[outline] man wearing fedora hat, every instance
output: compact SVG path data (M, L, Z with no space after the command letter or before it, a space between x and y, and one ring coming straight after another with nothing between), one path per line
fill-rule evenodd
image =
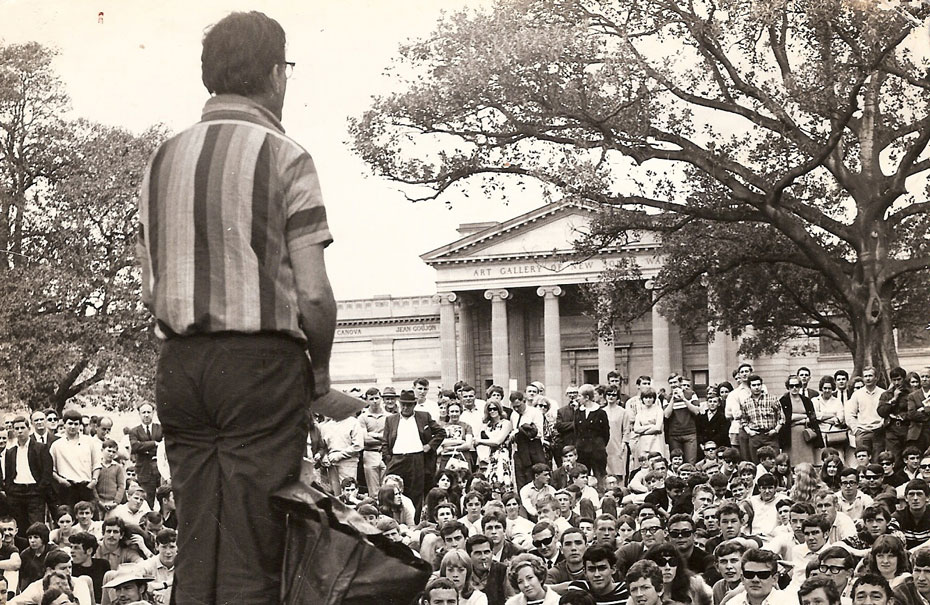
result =
M412 500L418 513L421 509L424 493L435 471L436 450L446 436L444 431L428 412L416 411L417 399L412 390L402 390L399 399L400 413L389 416L385 421L382 451L388 474L398 474L404 481L404 494Z

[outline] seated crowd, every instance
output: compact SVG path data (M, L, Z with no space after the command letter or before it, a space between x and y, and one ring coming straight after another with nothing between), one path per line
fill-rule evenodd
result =
M143 422L125 433L119 444L111 435L112 419L86 416L77 409L66 409L60 415L54 410L40 410L27 414L11 413L4 419L5 431L0 431L3 489L0 495L0 603L74 605L147 603L165 605L170 602L177 548L177 522L172 491L167 477L160 476L158 459L163 455L161 426L153 422L153 406L145 403L138 408Z
M868 367L852 380L844 370L820 379L817 391L808 386L812 373L804 367L786 379L784 394L776 397L747 363L733 372L734 381L711 386L703 398L679 375L670 376L668 386L655 390L649 377L639 377L633 397L622 394L620 374L610 373L610 385L569 386L563 406L546 395L544 385L534 382L504 398L504 390L492 385L480 400L472 386L461 383L430 400L428 382L419 378L410 390L370 389L363 394L369 405L359 416L337 422L319 418L307 446L324 486L391 540L405 544L435 570L421 600L428 605L598 603L713 605L925 605L930 599L930 367L916 374L893 369L887 388L879 385L875 370Z

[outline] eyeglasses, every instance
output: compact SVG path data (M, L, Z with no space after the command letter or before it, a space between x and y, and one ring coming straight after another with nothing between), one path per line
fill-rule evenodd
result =
M672 530L668 532L668 535L673 538L683 538L690 537L694 534L693 530L687 529L689 530Z
M553 541L555 537L551 536L550 537L538 540L533 540L533 545L538 548L545 546L549 546Z
M284 62L285 68L285 75L287 78L291 78L296 64L295 62L286 61Z
M768 579L775 573L771 570L757 571L750 571L743 569L742 572L743 577L750 580L758 578L764 580Z
M661 530L661 526L653 526L651 527L641 528L640 532L644 535L652 535Z
M659 567L670 567L674 568L678 567L678 560L674 558L670 557L665 557L655 561Z
M854 486L858 484L858 482L853 480L851 481L842 481L839 483L843 486Z
M819 567L819 571L824 574L829 573L835 575L841 573L847 569L843 566L828 565L821 564Z

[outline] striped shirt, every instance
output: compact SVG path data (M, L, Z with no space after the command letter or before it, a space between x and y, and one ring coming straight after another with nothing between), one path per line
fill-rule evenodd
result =
M301 328L291 253L314 245L327 245L332 242L315 167L309 154L285 134L280 122L266 109L246 97L221 94L206 101L201 122L165 142L154 153L147 168L140 195L138 250L143 269L143 300L165 332L186 335L230 331L249 333L264 331L282 332L302 340L307 340Z
M626 605L629 598L629 591L625 582L616 582L613 590L606 594L601 595L597 595L593 592L587 579L573 580L569 585L569 590L577 590L586 592L592 596L598 605Z

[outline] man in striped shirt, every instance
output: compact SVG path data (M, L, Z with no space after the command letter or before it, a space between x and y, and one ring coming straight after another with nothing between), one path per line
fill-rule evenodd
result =
M203 38L202 79L210 94L200 122L167 141L153 154L143 182L139 211L139 254L143 271L143 301L157 319L157 333L164 338L156 376L156 399L163 428L177 507L179 547L174 595L177 603L272 603L278 600L284 544L284 517L271 507L269 494L298 477L308 433L307 407L311 398L330 391L329 364L337 310L324 264L324 249L331 241L317 175L311 156L285 133L280 121L291 63L285 59L285 34L279 23L259 12L230 14L210 28Z
M592 546L586 550L582 558L584 565L585 579L571 582L568 589L585 591L592 596L597 604L608 605L625 605L630 596L626 583L616 581L614 577L617 560L613 550L605 546Z

